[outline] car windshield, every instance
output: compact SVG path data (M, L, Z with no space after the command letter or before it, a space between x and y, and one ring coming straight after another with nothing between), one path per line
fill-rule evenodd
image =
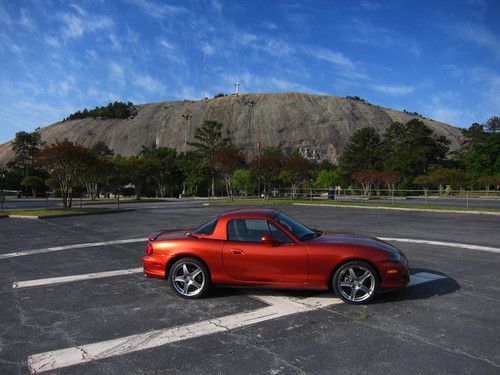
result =
M276 221L277 221L296 236L299 240L303 241L312 239L318 237L319 233L298 222L282 213L281 213L275 217Z

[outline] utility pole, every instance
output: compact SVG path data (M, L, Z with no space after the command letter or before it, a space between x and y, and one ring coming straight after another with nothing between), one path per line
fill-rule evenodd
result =
M185 124L184 131L184 153L186 156L187 148L187 131L190 126L190 120L192 117L192 115L187 113L185 114L182 115L182 116L186 122ZM183 186L181 196L184 196L186 193L186 185L184 180L183 182Z
M2 171L0 175L1 179L0 184L1 184L0 197L0 211L3 212L4 193L4 183L5 173L3 172Z

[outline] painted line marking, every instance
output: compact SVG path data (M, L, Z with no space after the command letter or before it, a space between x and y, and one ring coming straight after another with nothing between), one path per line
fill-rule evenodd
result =
M161 329L100 342L51 351L32 355L28 357L28 365L31 373L38 373L62 368L139 351L193 338L231 330L290 315L314 310L341 303L341 299L330 297L313 297L300 300L291 298L276 296L250 296L269 304L268 306L248 312L239 313L186 325L171 328Z
M448 277L442 275L424 272L421 272L416 274L410 275L410 281L407 285L406 287L411 287L425 283L434 281L436 280L447 279Z
M50 278L38 279L22 281L17 281L13 283L13 288L24 288L56 284L87 280L104 278L140 273L144 272L141 266L140 268L126 269L93 273L84 274Z
M438 246L452 247L483 251L488 252L496 253L500 253L500 248L485 246L458 243L438 241L425 240L415 239L399 238L387 237L377 237L381 240L385 241L389 241L409 243L426 244Z
M127 239L108 241L76 244L45 248L23 251L8 253L4 254L0 254L0 259L6 259L16 257L38 254L53 252L58 251L96 247L108 245L125 244L131 243L144 242L148 240L148 238L130 238L132 239Z
M38 249L1 254L0 255L0 260L5 259L23 256L46 253L65 250L78 249L111 245L144 242L148 241L148 238L133 238L129 239L117 240L89 243L85 243L68 245ZM496 253L500 253L500 248L450 242L436 241L416 239L399 238L389 237L377 237L384 241L389 241L410 243L425 244L448 247L453 247Z

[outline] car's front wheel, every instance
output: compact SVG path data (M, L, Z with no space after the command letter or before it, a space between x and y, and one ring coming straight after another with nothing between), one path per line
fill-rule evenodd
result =
M209 290L211 285L211 281L209 272L206 266L196 258L187 257L177 260L171 267L169 275L169 281L175 293L184 298L199 298L205 296Z
M342 265L334 274L332 280L334 292L345 302L352 304L365 304L370 302L375 298L380 286L378 275L374 267L369 263L362 261L352 261Z

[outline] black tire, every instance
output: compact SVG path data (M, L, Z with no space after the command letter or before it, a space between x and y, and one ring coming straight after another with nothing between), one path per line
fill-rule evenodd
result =
M380 282L377 271L374 266L367 262L363 261L351 261L344 264L336 270L332 278L332 286L335 294L345 302L351 304L359 305L360 304L367 304L373 301L376 297L380 289Z
M186 257L178 260L170 268L168 280L174 292L181 297L189 299L201 298L207 295L211 287L211 279L209 271L205 264L196 258L190 257Z

